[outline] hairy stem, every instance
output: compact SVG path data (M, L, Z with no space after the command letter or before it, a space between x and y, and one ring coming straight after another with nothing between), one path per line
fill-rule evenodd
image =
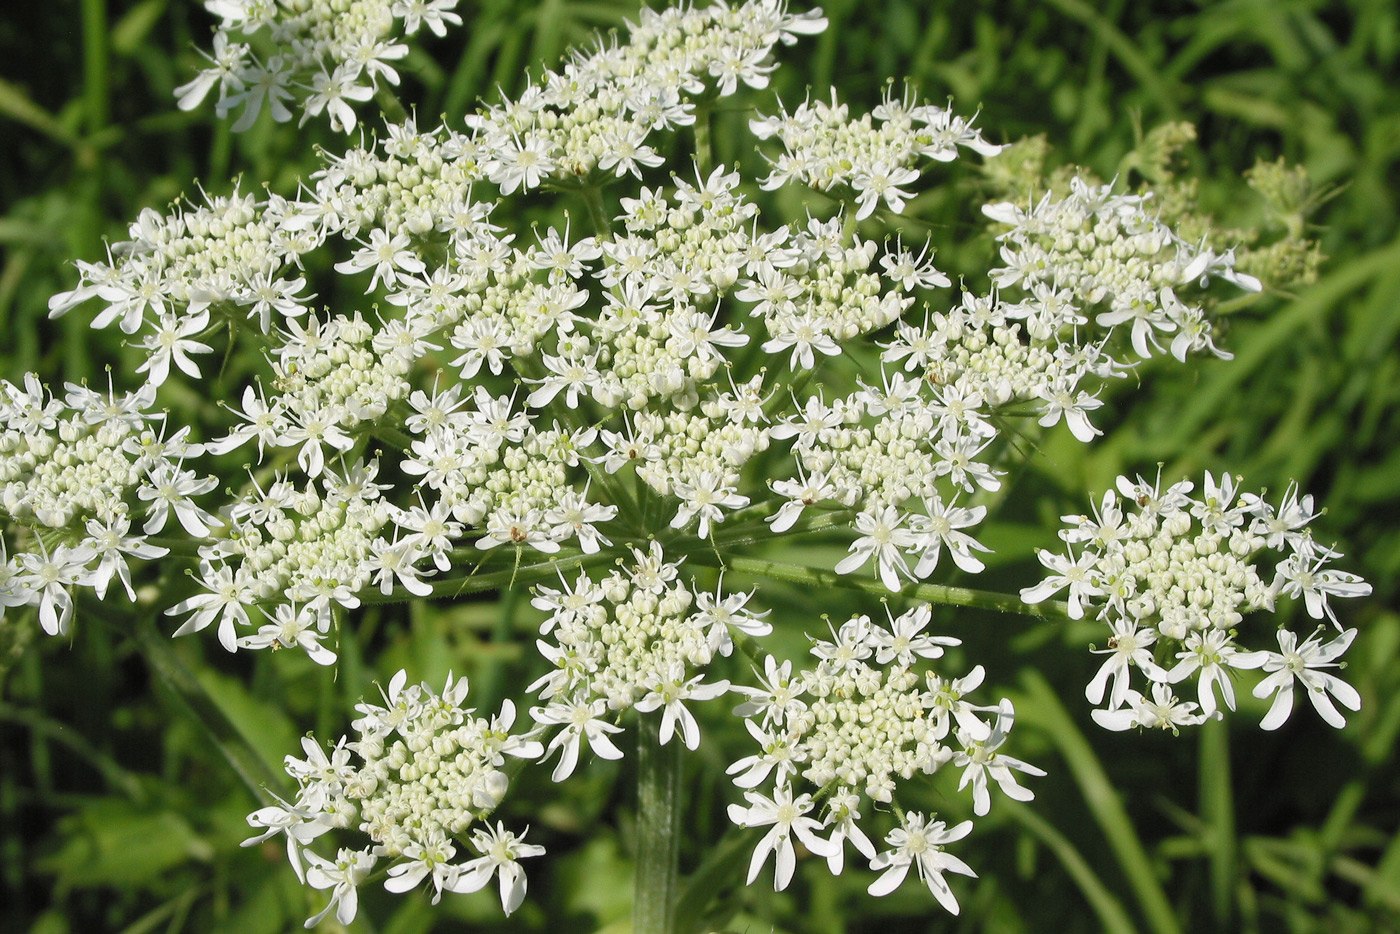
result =
M664 747L659 742L660 716L639 717L638 734L637 835L635 887L632 931L636 934L674 934L677 928L675 907L679 896L678 859L680 832L680 743L678 737Z

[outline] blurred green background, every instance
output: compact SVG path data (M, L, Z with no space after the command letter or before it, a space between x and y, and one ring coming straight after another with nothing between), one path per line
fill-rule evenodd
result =
M808 860L791 890L776 896L759 885L723 901L712 920L728 930L811 932L1400 931L1400 691L1400 618L1394 607L1400 564L1400 169L1400 11L1393 2L1034 0L971 4L841 0L826 5L829 31L786 51L774 85L788 103L832 85L857 108L875 104L890 81L908 80L933 102L950 95L997 142L1044 133L1055 163L1081 163L1109 179L1143 130L1177 119L1196 123L1200 140L1183 153L1204 207L1229 227L1264 223L1263 205L1240 178L1257 160L1283 157L1306 168L1325 199L1308 228L1328 257L1315 282L1269 297L1230 319L1223 340L1235 360L1144 366L1103 412L1108 435L1086 449L1061 430L1047 437L983 539L999 553L981 586L1012 590L1035 576L1032 548L1052 543L1058 515L1079 511L1120 472L1228 470L1277 493L1293 478L1329 509L1314 525L1376 589L1373 599L1341 611L1360 630L1347 675L1365 701L1344 731L1332 731L1304 708L1276 735L1256 729L1262 707L1246 696L1240 715L1182 737L1105 734L1090 723L1081 688L1097 664L1084 649L1101 631L958 610L938 613L938 627L967 641L958 664L982 663L1019 709L1015 753L1048 769L1029 807L1002 799L959 851L983 878L956 886L964 913L951 919L914 885L882 901L865 896L863 870L834 879ZM0 640L0 932L292 931L324 901L296 883L279 844L239 849L254 800L187 706L193 696L251 742L273 772L308 728L329 739L346 730L352 702L401 665L437 684L449 668L470 673L483 707L532 670L532 615L524 599L366 612L338 676L298 658L227 656L208 640L180 640L160 656L199 684L183 693L152 674L149 624L120 599L105 607L81 602L72 639L48 639L9 619ZM287 195L314 166L317 143L337 152L345 143L321 127L259 125L236 138L205 109L177 112L171 90L194 74L212 22L197 4L169 0L62 0L8 6L0 24L0 376L105 382L109 363L119 389L135 365L115 335L88 331L82 314L47 321L47 297L74 284L73 259L98 259L144 206L164 207L186 191L270 188ZM368 891L355 931L625 931L630 895L628 766L596 762L561 787L527 770L507 808L552 850L532 871L528 904L507 922L489 893L429 901ZM427 123L522 86L526 73L635 12L635 2L462 0L466 27L414 48L402 93ZM696 760L684 868L723 888L754 838L723 835L725 733L714 730ZM869 600L765 585L762 596L794 627L871 608ZM955 246L980 231L968 210L944 222L936 194L924 204L953 270L968 273L979 254ZM751 158L739 110L721 116L718 157ZM207 420L209 398L173 388L162 398L179 419ZM970 200L980 183L970 170L949 191ZM960 817L961 801L930 797L927 805Z

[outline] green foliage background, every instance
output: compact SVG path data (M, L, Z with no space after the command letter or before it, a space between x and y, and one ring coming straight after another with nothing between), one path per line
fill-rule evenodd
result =
M1316 281L1232 315L1224 341L1236 360L1143 368L1138 384L1113 396L1107 436L1088 448L1051 433L984 538L999 554L984 585L1012 589L1034 577L1033 547L1051 543L1057 515L1078 511L1119 472L1229 470L1278 492L1294 477L1330 510L1315 525L1375 587L1374 599L1345 613L1361 629L1348 674L1365 701L1344 731L1332 731L1304 709L1277 734L1260 734L1256 702L1245 697L1240 716L1180 738L1102 733L1089 722L1081 689L1094 665L1084 646L1102 635L1089 625L1045 624L960 609L937 620L1018 704L1018 753L1050 770L1029 807L1002 800L961 852L984 878L958 887L964 913L951 919L912 886L884 901L867 898L861 871L835 880L809 861L788 893L742 890L700 922L734 931L1250 931L1400 931L1400 691L1400 614L1400 443L1400 169L1400 9L1387 0L1170 2L1022 0L972 4L838 0L825 5L832 28L786 52L775 84L786 102L832 85L856 107L875 104L889 80L908 79L933 101L950 94L999 142L1045 133L1055 162L1077 162L1111 178L1143 129L1180 119L1197 123L1200 143L1184 152L1204 205L1227 227L1266 223L1263 203L1240 180L1258 158L1288 157L1335 194L1311 217L1326 260ZM71 640L46 639L15 613L0 631L0 932L288 932L322 902L296 884L279 845L239 849L254 800L237 773L275 772L306 729L331 738L345 730L353 702L399 666L438 684L449 668L473 674L476 702L487 708L530 671L532 610L511 600L365 612L337 674L295 658L227 656L206 640L165 640L150 607L81 602ZM96 259L145 205L160 208L199 184L212 193L264 185L287 194L314 165L316 145L345 146L321 127L259 125L237 138L209 112L178 113L171 90L192 75L211 23L198 5L177 0L65 0L7 6L0 29L0 376L36 370L49 380L127 381L135 362L115 336L87 331L82 314L48 322L47 297L73 286L73 258ZM626 931L630 897L628 765L597 762L560 788L527 770L508 807L535 825L552 852L533 872L528 904L507 923L489 894L429 902L368 891L355 931L411 932L475 930ZM525 74L636 10L628 0L462 0L467 26L414 50L403 94L426 122L521 87ZM692 783L691 837L681 858L706 892L734 881L752 839L724 835L723 735L707 734ZM236 360L202 393L169 385L163 399L177 417L199 425L259 361ZM763 592L794 632L857 606L846 596L767 588ZM941 197L974 198L973 177L915 204L955 266L975 228L944 216ZM719 159L753 158L736 111L715 136ZM241 736L262 760L234 760ZM929 801L957 817L958 802Z

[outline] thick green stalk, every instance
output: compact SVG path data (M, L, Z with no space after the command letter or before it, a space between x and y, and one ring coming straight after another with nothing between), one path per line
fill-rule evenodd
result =
M1029 604L1012 595L966 588L929 584L911 584L898 591L899 595L938 604L971 607L1052 619L1069 619L1067 603L1059 601L1047 601L1037 604ZM836 574L831 570L738 556L727 556L722 561L722 566L732 571L818 587L840 587L884 596L891 594L879 580L869 577ZM721 562L714 554L698 551L689 556L696 563L719 566Z
M1207 825L1213 912L1217 928L1223 930L1231 927L1237 876L1237 838L1232 790L1228 726L1223 721L1211 721L1201 725L1199 771L1201 813Z
M678 863L680 832L680 740L674 736L669 744L662 746L659 740L660 716L639 717L637 770L636 867L632 934L675 934L677 929L675 908L680 894Z
M592 226L597 237L604 240L610 240L612 235L611 221L602 197L602 190L599 185L586 183L580 187L579 191L585 202Z

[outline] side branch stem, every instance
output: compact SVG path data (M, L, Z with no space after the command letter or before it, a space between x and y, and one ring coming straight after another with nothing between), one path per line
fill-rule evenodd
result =
M680 894L678 866L680 831L680 737L663 747L659 742L660 716L641 715L638 724L637 838L635 887L632 931L636 934L675 934L677 929L675 908Z
M1010 594L933 584L911 584L898 591L898 595L943 605L964 606L1050 619L1070 620L1067 604L1061 601L1047 601L1037 604L1027 603ZM891 594L877 579L836 574L834 571L755 558L730 556L723 559L722 566L733 571L817 587L840 587L883 596ZM696 551L690 558L697 563L719 565L717 556Z
M514 585L525 585L555 578L558 573L603 560L600 556L578 553L558 555L539 562L503 568L499 570L444 578L432 578L427 581L432 590L428 598L452 598L464 593L479 592L501 589ZM415 596L400 588L396 588L389 596L376 589L368 589L357 594L361 603L367 605L409 602Z

